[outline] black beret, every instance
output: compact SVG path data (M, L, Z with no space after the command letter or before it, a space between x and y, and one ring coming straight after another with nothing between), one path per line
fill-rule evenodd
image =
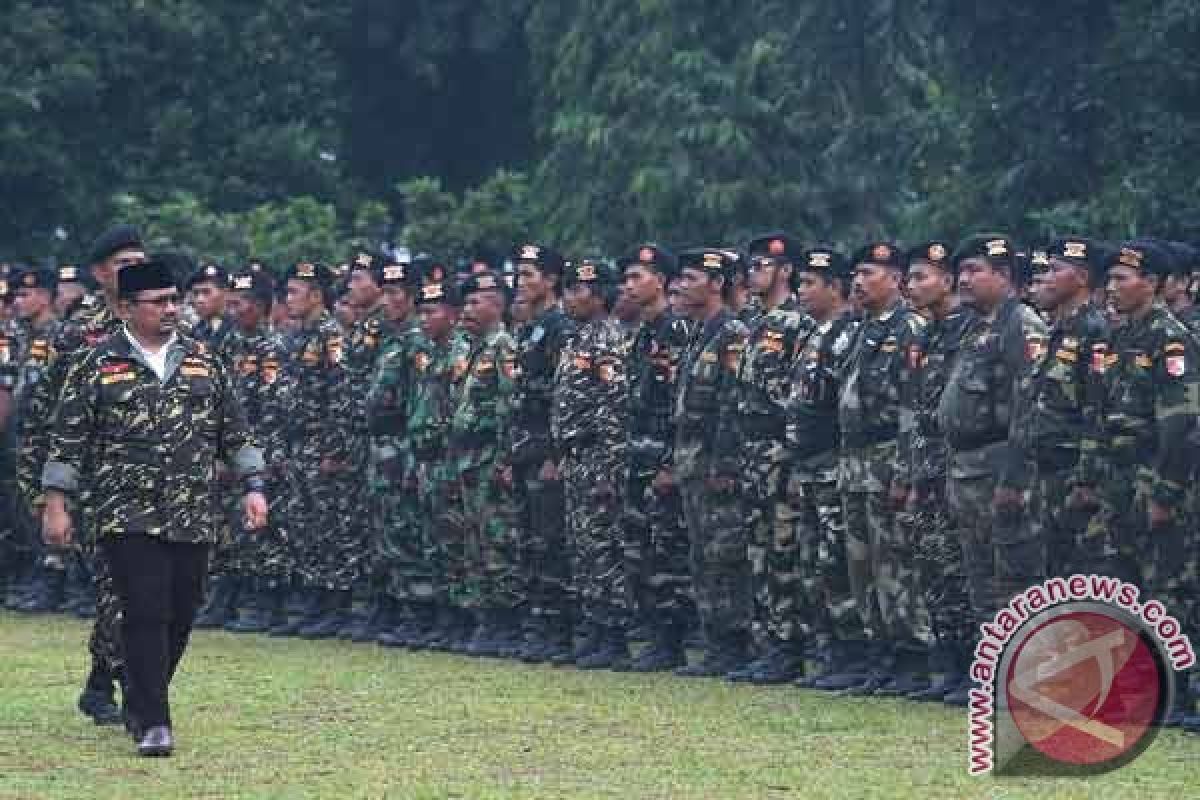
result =
M380 269L379 284L384 287L394 286L412 289L417 285L419 276L413 264L402 262L396 259L389 257L382 262Z
M564 285L571 285L582 283L587 283L603 285L616 285L619 281L619 277L615 269L609 263L596 259L584 259L568 262L564 269Z
M89 257L89 264L99 264L121 250L132 248L143 249L141 233L134 227L130 225L118 225L102 233L93 243Z
M910 248L907 252L905 258L906 269L910 269L915 263L925 263L945 271L951 271L951 254L954 248L944 240L930 240Z
M261 259L253 258L247 261L243 271L247 271L259 273L266 273L270 275L271 271Z
M854 252L851 262L854 267L860 264L871 264L890 267L900 270L906 269L903 251L894 243L882 241L874 241L863 246Z
M964 240L955 251L953 257L953 265L956 273L962 261L974 258L983 258L994 266L999 265L1008 269L1014 280L1018 279L1020 274L1020 265L1018 255L1020 248L1010 236L1002 233L984 233L971 236Z
M197 284L209 282L214 284L215 286L223 288L227 285L229 277L227 271L218 265L210 263L193 272L187 279L185 283L185 289L191 290Z
M157 255L144 261L122 267L117 274L118 296L129 297L141 291L173 288L177 288L177 278L168 262Z
M714 276L732 277L736 269L737 253L719 248L695 248L681 252L678 258L678 265L680 270L691 269L708 273Z
M466 277L461 286L460 291L464 298L475 293L487 291L497 291L506 296L507 292L507 287L501 275L494 271L488 271L473 273Z
M1145 240L1134 240L1123 243L1117 248L1109 252L1104 260L1105 273L1117 266L1128 267L1148 275L1164 276L1170 274L1171 262L1170 255L1156 243Z
M745 247L750 259L766 258L794 264L804 254L804 249L799 240L785 233L779 232L770 232L753 237Z
M363 271L370 275L376 286L383 286L383 268L390 259L378 253L363 251L357 251L349 261L348 273Z
M500 271L503 265L504 259L492 249L484 247L476 247L471 255L467 260L466 271L471 272L486 270L493 270Z
M1045 254L1048 260L1062 261L1087 270L1094 281L1103 275L1107 249L1100 243L1089 238L1080 236L1067 236L1054 239L1046 249Z
M1165 248L1169 251L1172 257L1172 273L1178 275L1189 275L1197 265L1197 251L1189 244L1178 241L1169 241L1164 243Z
M670 280L677 272L677 260L672 252L658 245L651 243L647 243L639 246L631 253L623 257L618 261L618 265L622 271L629 267L638 265L657 272Z
M851 273L850 263L844 255L831 247L817 246L805 251L795 267L797 273L814 273L822 275L828 278L848 278Z
M23 288L32 289L41 289L54 290L57 286L57 270L49 269L28 267L11 273L8 277L10 287L13 292Z
M75 265L61 265L58 269L57 279L59 284L70 284L74 283L85 284L88 278L88 269Z
M239 272L230 274L228 281L228 287L230 291L248 293L265 304L269 304L275 295L275 282L268 272L245 269Z
M328 268L321 264L303 261L292 265L285 273L285 280L294 280L313 283L324 289L330 287L334 280L334 276Z
M517 265L524 263L533 265L543 274L561 275L565 262L561 254L545 246L531 243L518 245L513 249L511 259Z
M422 285L415 298L416 305L446 304L453 306L461 306L461 296L453 280L441 279L427 282Z

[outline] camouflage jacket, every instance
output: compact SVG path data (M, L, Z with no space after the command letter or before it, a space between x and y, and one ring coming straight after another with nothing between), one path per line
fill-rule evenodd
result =
M944 388L938 410L938 423L950 449L950 475L959 479L994 475L1001 486L1016 488L1024 485L1029 454L1023 444L1021 428L1029 420L1028 383L1034 369L1045 355L1047 338L1045 324L1034 312L1014 297L1003 302L991 317L978 317L964 336L959 357Z
M913 348L919 346L923 337L924 319L900 302L874 318L862 320L855 332L855 337L840 376L839 423L843 449L858 449L899 440L901 425L903 387L910 373L913 359Z
M671 462L673 445L672 410L679 370L692 330L691 322L666 310L655 319L640 326L632 343L627 371L629 376L629 454L631 462L636 468L654 470L668 467Z
M446 456L446 440L458 385L467 373L470 351L469 340L460 332L456 330L445 344L439 344L423 337L417 342L410 355L411 392L407 405L407 416L404 432L408 446L416 461L422 463L435 463Z
M330 458L348 461L348 444L344 435L344 421L340 416L350 407L346 377L342 364L342 333L329 312L322 312L320 316L291 332L286 340L287 358L284 375L292 395L289 432L290 450L294 458L307 462Z
M840 438L838 420L839 377L850 351L859 322L853 314L847 313L816 325L796 340L796 353L792 362L791 387L785 411L786 426L785 440L801 479L830 480L836 475L836 459Z
M898 459L900 480L925 491L940 489L946 479L948 452L944 434L938 424L937 409L966 334L976 322L977 313L969 307L958 306L941 319L929 319L922 334L910 351L909 377L905 382L902 402L909 425L907 435L902 436Z
M167 353L167 372L163 382L145 363L124 332L105 339L72 366L64 382L43 477L43 487L78 494L87 529L99 537L141 533L179 542L215 542L224 517L216 482L217 462L227 462L242 476L263 471L262 452L255 446L238 399L220 358L190 339L177 337Z
M612 471L621 467L626 446L628 413L628 384L627 365L629 350L627 335L616 320L608 318L581 324L564 349L555 374L551 428L556 450L561 457L576 448L586 448L593 453L588 459L601 458L604 463L595 465L599 472L613 478Z
M263 451L265 463L273 467L283 465L290 459L289 420L293 398L284 367L287 360L287 352L283 339L264 327L250 334L233 328L223 337L222 350L233 388L250 426Z
M347 398L350 404L341 416L345 426L345 435L348 440L352 437L364 437L368 434L367 397L386 345L392 340L393 334L392 326L386 319L381 308L375 308L351 328L343 355L342 366L346 376L347 388Z
M185 333L190 337L207 345L210 350L220 353L224 350L225 341L232 331L232 327L224 317L219 317L198 320L194 325L189 326Z
M1151 498L1163 505L1179 507L1188 488L1195 445L1191 438L1200 409L1200 352L1187 327L1161 305L1156 304L1144 319L1129 320L1113 331L1102 371L1103 391L1098 448L1084 451L1081 473L1087 481L1102 476L1104 465L1136 466L1151 472L1150 485Z
M20 356L22 345L22 336L18 325L12 320L0 321L0 389L11 393L15 392L18 379Z
M1030 395L1028 420L1019 430L1025 448L1041 467L1056 469L1075 469L1083 441L1095 437L1103 398L1103 366L1108 353L1108 324L1101 310L1086 303L1065 319L1056 322L1051 329L1045 356L1034 366L1029 387Z
M501 327L473 340L464 375L456 388L447 441L448 457L452 471L459 475L481 468L489 468L497 464L502 444L509 441L507 429L511 419L516 363L515 342L505 328Z
M574 322L556 306L543 312L519 331L516 338L515 384L509 450L511 463L518 466L539 466L546 460L554 457L550 420L554 402L555 374L561 360L562 351L575 329Z
M122 324L105 303L95 303L81 307L73 316L61 324L49 350L49 360L44 377L33 386L27 397L21 417L17 422L19 442L18 467L18 481L29 504L38 502L40 480L47 455L53 416L69 367L91 348L110 335L121 330Z
M681 364L675 400L674 423L676 428L673 455L674 468L681 478L701 478L717 475L728 477L736 476L740 469L740 446L729 430L723 439L715 436L723 410L727 413L736 401L737 370L748 333L746 326L729 309L723 309L695 330Z
M786 406L789 398L793 362L799 344L814 328L814 321L790 300L759 317L751 327L738 367L734 403L729 419L722 419L722 425L732 425L732 434L740 442L769 440L783 441L786 433Z
M372 438L386 438L394 442L404 439L407 415L416 375L415 366L418 352L428 359L429 346L417 320L413 317L404 321L392 332L388 333L380 348L377 366L365 395L364 410L367 428Z

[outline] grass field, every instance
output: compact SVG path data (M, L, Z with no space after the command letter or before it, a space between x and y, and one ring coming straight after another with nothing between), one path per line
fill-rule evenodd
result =
M1191 798L1200 793L1200 738L1167 731L1137 762L1117 773L1091 779L975 779L965 774L965 713L899 701L838 699L792 688L738 688L718 681L592 673L330 642L313 643L206 632L196 634L174 692L178 749L171 760L139 760L123 731L96 728L73 709L84 668L85 625L58 617L26 617L0 613L0 798L365 797L414 798L1014 798L1018 797Z

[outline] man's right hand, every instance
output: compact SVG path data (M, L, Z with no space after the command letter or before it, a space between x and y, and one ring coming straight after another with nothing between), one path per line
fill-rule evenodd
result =
M43 539L47 545L57 548L65 548L72 542L72 524L70 515L66 509L65 500L62 494L57 492L48 492L46 499L46 504L43 513Z
M1076 486L1071 492L1067 499L1066 505L1068 509L1084 511L1095 509L1099 504L1094 491L1091 487L1080 486Z
M661 495L668 493L674 486L674 481L672 472L667 469L660 469L653 479L652 486L655 491Z

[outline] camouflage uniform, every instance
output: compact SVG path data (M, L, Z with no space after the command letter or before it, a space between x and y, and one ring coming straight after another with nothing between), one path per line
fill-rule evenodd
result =
M501 328L480 336L473 342L465 376L456 394L448 437L448 460L459 489L464 523L463 534L467 561L463 599L466 607L480 610L512 612L519 600L518 560L512 522L514 515L511 493L496 480L495 470L501 454L499 447L507 440L515 373L515 343L507 331Z
M33 554L27 534L16 522L18 503L16 480L16 409L10 406L10 414L0 435L0 518L0 591L6 591L15 602L14 592L17 586L17 581ZM0 391L12 398L17 387L20 344L17 325L11 320L0 322ZM0 284L7 292L7 283ZM4 597L0 595L0 602L5 602ZM0 293L0 302L5 299Z
M629 416L629 480L623 491L626 507L623 529L626 578L632 595L630 603L649 624L670 629L662 634L681 638L691 604L688 536L679 491L674 486L658 492L652 484L659 471L671 469L673 454L672 408L680 367L692 330L690 322L665 309L657 318L641 325L632 346L628 365L630 405Z
M714 489L709 483L714 479L736 480L740 469L738 444L730 438L714 440L722 409L734 401L736 371L748 332L745 325L727 310L723 309L697 329L681 363L674 414L676 437L673 451L674 477L680 489L690 542L690 561L695 601L711 653L727 650L743 655L749 636L753 606L745 515L734 488Z
M839 477L844 506L849 576L855 600L871 638L888 648L909 647L929 637L916 589L913 542L904 535L912 532L898 525L888 499L889 486L898 475L897 464L901 426L901 398L912 350L921 335L924 320L899 302L859 326L844 368L839 401L839 423L842 442Z
M798 351L792 365L791 392L788 401L786 439L792 460L792 469L785 492L794 511L792 530L771 551L780 575L794 574L794 593L809 602L809 622L818 638L854 641L864 638L865 620L850 585L845 518L838 482L838 414L839 378L859 321L848 312L815 326L797 342ZM773 607L772 626L785 627L786 621L774 619L788 610L782 601Z
M621 505L620 482L626 471L627 377L628 340L618 321L609 318L583 323L564 349L555 374L551 426L555 448L562 455L561 464L566 503L566 521L572 573L583 620L604 629L624 629L629 609L620 534Z
M63 322L50 348L50 361L44 378L35 384L29 396L27 410L19 421L18 484L34 519L41 519L41 477L47 454L54 416L68 371L72 365L109 335L121 329L122 324L105 303L94 300L82 302L72 316ZM80 526L79 544L92 569L97 597L97 614L89 641L89 649L94 663L110 676L119 676L124 664L119 633L121 618L120 602L112 585L111 575L102 553L94 548L95 533ZM75 519L84 527L90 523L76 514Z
M293 536L296 570L306 586L316 589L349 592L364 554L359 550L344 551L330 546L344 541L338 482L333 476L322 473L320 467L323 459L337 457L345 453L341 413L349 406L345 374L342 368L342 335L331 315L323 311L318 317L294 330L288 339L285 378L293 397L289 417L289 447L301 490L292 493L287 515Z
M382 593L388 578L380 563L385 532L379 525L383 520L377 500L381 497L380 489L388 482L378 472L377 452L368 428L367 397L385 347L396 333L385 318L381 307L375 307L350 330L342 361L346 382L346 398L349 404L343 417L346 469L337 479L344 541L333 547L343 552L359 554L347 579L353 587L366 578L375 594Z
M786 442L786 408L790 387L791 369L798 343L812 330L813 321L790 300L759 317L751 328L738 370L735 403L721 426L731 426L732 434L741 445L741 495L748 515L749 541L748 551L757 603L757 620L764 633L776 642L794 646L811 631L810 602L800 591L793 523L799 511L787 490L792 468Z
M1197 566L1194 523L1184 514L1189 477L1193 472L1196 420L1200 410L1200 351L1188 328L1158 303L1144 318L1128 320L1113 331L1101 378L1103 387L1102 410L1094 444L1085 444L1080 482L1098 487L1100 507L1089 524L1087 547L1103 548L1119 577L1137 581L1183 623L1184 632L1194 636L1197 626ZM1166 525L1150 531L1146 511L1150 500L1171 512Z
M522 586L521 603L528 603L534 630L562 638L570 627L571 581L564 533L565 517L563 480L545 481L540 474L543 463L554 458L550 422L553 406L554 375L565 343L574 330L574 323L555 305L541 313L518 332L516 339L516 373L508 461L512 468Z
M166 353L166 372L162 380L146 365L126 334L109 336L72 365L63 383L41 485L78 496L85 535L107 547L137 534L180 544L212 545L223 519L216 481L217 463L226 460L243 476L262 472L262 456L252 439L222 363L209 351L190 339L176 337ZM125 608L120 637L129 647L127 700L131 713L147 725L169 724L166 687L185 650L194 610L148 603ZM137 576L126 575L122 591L131 591ZM102 559L115 571L111 554ZM199 591L186 599L199 603Z
M943 392L937 418L949 446L948 499L952 513L963 534L963 559L972 609L977 625L989 620L1015 594L1045 575L1045 547L1020 520L1020 511L999 516L993 512L992 499L996 487L1026 490L1027 457L1018 432L1028 418L1028 394L1026 386L1032 368L1045 354L1046 326L1034 312L1013 296L999 306L990 318L979 317L964 335L959 356Z
M225 336L222 351L227 364L234 392L263 451L265 462L270 525L268 529L251 533L240 531L234 552L233 565L235 573L256 582L260 588L273 591L281 589L289 583L295 567L287 512L292 494L288 471L290 458L288 419L293 399L284 370L287 354L283 339L263 328L250 333L234 329ZM241 530L240 493L228 483L229 495L237 501L231 505L227 503L230 525Z
M900 454L901 474L910 477L904 481L917 498L917 505L913 512L916 564L921 595L929 612L933 636L947 654L955 647L954 659L961 659L961 649L974 635L963 570L961 533L950 513L946 497L948 452L945 437L938 424L937 409L966 332L976 323L976 313L967 307L955 307L942 319L930 319L913 357L917 362L906 390L905 407L912 426Z
M433 602L440 605L451 603L461 605L461 593L465 588L465 556L462 512L459 508L459 493L446 458L447 435L458 385L467 373L470 342L462 332L456 330L444 345L424 339L412 354L412 394L408 406L405 435L413 457L413 467L417 476L419 537L422 556L419 564L410 564L414 569L424 565L426 575L413 575L410 585L413 594L424 592L422 585L427 578Z
M1107 352L1108 325L1101 310L1088 303L1073 311L1069 316L1054 323L1049 335L1046 355L1034 367L1030 383L1029 420L1018 433L1026 439L1022 447L1033 457L1036 477L1033 504L1037 537L1047 549L1047 575L1069 575L1076 571L1091 572L1101 565L1093 557L1099 554L1084 539L1088 520L1086 512L1067 507L1066 499L1080 478L1077 472L1080 447L1100 416L1103 388L1101 378Z
M402 322L384 344L378 367L366 396L365 415L370 435L372 454L370 476L371 503L376 534L375 545L376 570L388 596L400 604L429 603L433 593L433 579L426 559L418 510L416 466L405 430L417 375L416 367L429 358L430 347L414 317Z

